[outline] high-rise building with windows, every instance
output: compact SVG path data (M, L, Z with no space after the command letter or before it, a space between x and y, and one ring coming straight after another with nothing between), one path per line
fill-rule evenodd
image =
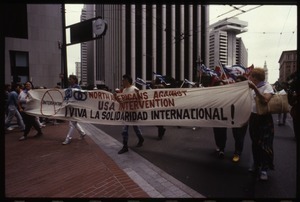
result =
M4 35L4 41L5 45L4 60L5 68L4 66L5 83L32 81L35 86L44 86L51 88L57 85L57 83L61 81L60 75L62 72L61 48L62 48L62 4L5 4L1 14L3 23L2 31Z
M83 85L87 85L90 83L95 84L94 71L94 59L95 53L94 48L95 44L94 41L88 41L81 43L81 73L80 71L81 77L81 84ZM91 4L85 4L83 10L82 8L81 21L82 21L90 19L95 17L95 5ZM89 74L87 73L90 72Z
M163 75L167 75L172 77L177 80L182 80L187 79L191 81L196 78L196 62L203 53L203 47L208 47L207 40L203 40L205 26L202 22L207 22L208 10L206 6L202 6L198 4L171 5L157 4L153 5L149 4L130 4L120 5L114 4L110 5L104 4L97 4L95 7L95 17L101 16L107 23L108 27L105 35L100 39L95 40L93 47L93 54L87 54L87 58L92 55L94 61L93 72L87 64L88 71L87 76L89 82L94 82L94 84L103 83L112 89L120 87L122 75L126 73L131 75L134 80L138 77L146 81L152 81L155 77L153 72ZM84 71L84 62L82 65L82 71ZM200 58L205 63L205 58ZM88 76L91 75L93 79Z
M279 62L279 81L282 82L287 82L287 79L289 76L297 71L297 50L286 50L288 51L283 51L280 57Z
M244 44L241 38L236 36L247 31L246 27L249 26L247 22L239 20L239 19L235 17L233 18L225 19L217 22L209 26L209 67L214 68L222 63L223 65L227 65L232 66L230 65L238 64L244 66L248 66L248 54Z

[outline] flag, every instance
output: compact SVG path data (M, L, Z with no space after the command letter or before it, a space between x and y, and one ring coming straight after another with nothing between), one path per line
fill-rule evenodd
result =
M216 72L213 70L207 67L203 64L199 65L201 64L198 64L197 69L199 72L202 72L212 77L213 76L218 76Z
M152 88L148 85L150 84L147 84L144 80L140 78L136 78L135 84L136 83L140 85L145 86L151 89Z
M166 85L170 85L170 83L168 83L164 80L163 76L154 72L153 73L160 81Z
M247 67L245 72L244 76L248 78L251 72L254 68L254 67L253 63L251 66Z
M186 79L185 78L184 82L189 84L193 86L197 84L195 83L190 81Z

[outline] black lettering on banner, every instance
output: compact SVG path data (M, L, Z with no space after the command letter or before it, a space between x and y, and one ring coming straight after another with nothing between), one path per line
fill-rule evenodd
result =
M85 101L87 98L87 92L78 91L74 91L73 96L76 100L81 101Z

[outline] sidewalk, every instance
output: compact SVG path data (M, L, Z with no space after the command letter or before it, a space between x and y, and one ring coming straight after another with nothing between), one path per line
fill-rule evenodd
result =
M5 197L8 198L203 198L202 195L196 192L161 170L133 151L120 155L116 153L122 146L119 142L92 125L83 123L81 125L87 131L87 136L82 140L79 139L79 134L76 132L70 145L62 145L61 142L63 141L68 130L68 121L57 125L48 124L42 130L44 135L37 138L32 138L36 132L33 128L26 141L17 141L22 135L18 128L11 131L7 131L5 135Z

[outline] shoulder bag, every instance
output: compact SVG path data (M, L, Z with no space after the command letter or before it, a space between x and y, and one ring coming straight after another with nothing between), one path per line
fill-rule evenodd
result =
M283 94L275 93L271 98L268 103L262 103L257 96L255 98L257 114L261 115L268 114L276 114L285 113L289 112L289 106L288 101L287 94Z

